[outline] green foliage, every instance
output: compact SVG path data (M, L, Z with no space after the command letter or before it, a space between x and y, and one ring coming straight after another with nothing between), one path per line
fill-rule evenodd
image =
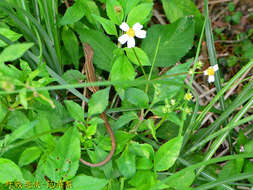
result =
M47 189L50 182L57 189L65 189L57 186L61 182L67 189L82 190L147 190L170 189L176 190L205 189L237 189L238 185L247 187L253 184L253 166L250 160L253 156L252 125L253 85L251 71L253 65L252 56L252 29L233 36L238 40L233 45L234 54L228 56L222 64L217 58L213 40L227 40L227 28L223 27L214 30L217 35L213 37L208 11L208 0L204 1L205 18L201 14L197 5L190 0L95 0L53 1L1 0L0 5L0 189L11 189L6 184L40 183L42 189ZM204 86L208 88L202 73L208 66L207 59L202 70L199 59L207 57L200 55L204 34L206 34L206 42L211 65L219 64L219 69L215 74L215 92L207 92L200 89ZM116 149L109 162L101 167L89 167L82 164L80 158L92 163L102 162L108 155L112 146L111 138L105 126L106 122L100 116L103 111L107 116L116 140ZM233 3L229 3L226 14L229 24L239 24L242 14ZM123 47L118 38L123 35L135 40L135 47L131 48ZM94 54L84 55L84 43L89 43ZM224 143L229 149L227 156L218 156L224 148ZM132 29L123 32L119 26L124 22ZM233 76L229 78L226 66L230 66ZM100 88L95 92L89 91L94 85ZM92 74L89 63L94 63L94 72ZM162 7L167 17L160 16ZM210 116L216 118L211 122L206 122ZM194 97L188 99L184 97L186 93ZM227 93L235 88L237 93ZM230 94L229 98L222 98L226 94ZM89 78L96 81L90 83ZM70 181L72 187L67 187Z
M147 38L143 40L142 48L146 53L149 57L151 63L154 62L154 65L158 67L167 67L173 65L182 57L187 53L192 46L194 35L194 21L190 17L185 17L172 24L161 26L163 25L154 25L148 30L147 34Z

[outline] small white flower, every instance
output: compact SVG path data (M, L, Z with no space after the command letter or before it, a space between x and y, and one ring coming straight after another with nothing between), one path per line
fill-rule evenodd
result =
M219 68L217 64L213 66L211 66L206 70L204 71L204 75L208 75L208 81L209 83L214 82L215 78L214 75L216 71L218 71Z
M142 38L142 39L146 37L146 31L142 30L143 26L139 23L134 24L132 28L130 28L126 22L124 22L119 26L121 30L122 30L127 33L121 35L118 39L118 40L122 45L126 43L127 41L127 46L128 48L132 48L135 47L135 41L134 37Z

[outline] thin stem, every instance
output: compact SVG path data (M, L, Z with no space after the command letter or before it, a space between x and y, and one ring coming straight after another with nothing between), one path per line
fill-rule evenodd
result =
M140 67L141 67L141 69L144 75L145 79L147 79L147 76L143 67L139 59L139 57L138 57L134 48L132 48L133 51L136 57Z

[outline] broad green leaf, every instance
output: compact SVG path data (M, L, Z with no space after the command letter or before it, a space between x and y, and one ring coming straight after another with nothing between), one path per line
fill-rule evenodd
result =
M79 33L81 41L83 42L87 42L93 48L94 52L94 64L99 68L107 71L110 72L112 64L113 54L113 52L117 47L110 39L102 33L98 31L94 30L81 29L77 29L78 34Z
M231 160L226 163L226 164L222 169L219 174L218 179L224 179L229 177L230 176L234 176L240 174L241 171L243 166L244 160L245 159L234 159L236 160ZM224 188L225 187L219 186L218 185L217 190L223 190Z
M186 16L191 16L193 15L196 22L196 27L198 32L200 32L203 23L202 16L200 12L193 2L190 0L162 0L163 8L167 17L170 22L174 22L179 19Z
M108 180L99 178L97 178L90 176L84 175L80 175L75 177L72 179L72 190L101 190L108 184Z
M72 62L73 61L75 68L75 69L79 69L79 43L77 38L74 32L68 27L63 27L62 34L62 38L66 51L71 58Z
M140 66L140 64L143 66L150 66L151 64L147 55L141 48L136 47L132 48L124 48L125 52L126 50L127 56L131 62L139 66Z
M149 170L138 170L134 176L129 180L129 184L133 186L138 187L138 190L140 186L142 190L146 189L150 189L150 188L155 182L156 177L154 173L155 172L153 172ZM144 187L141 187L142 186Z
M30 122L30 121L24 113L24 112L17 110L10 112L9 116L8 117L6 128L11 130L14 131L14 130L19 128L23 125L31 123Z
M246 162L244 172L248 173L249 172L253 172L253 163L251 161L247 161L247 164ZM252 177L248 179L252 185L253 183L253 177Z
M131 1L133 0L128 1L130 0L120 0L122 6L124 10L125 16L127 16L129 12L141 2L141 0L137 0Z
M102 113L106 108L108 104L109 94L110 88L107 88L105 89L97 91L95 94L94 93L88 102L88 115L90 116L96 114Z
M10 45L3 50L0 55L0 62L14 61L15 60L19 58L29 49L35 44L32 43L18 43Z
M184 88L184 81L187 75L187 73L192 62L192 59L186 63L174 66L164 75L173 75L178 74L175 76L166 78L166 79L163 80L166 81L166 84L160 84L156 85L156 89L159 91L159 95L156 95L153 101L156 102L163 101L166 99L170 99L178 94L179 94L180 90L183 90ZM177 101L180 101L178 96Z
M50 153L47 158L46 162L42 164L42 167L45 173L51 180L56 181L62 180L64 181L73 178L75 175L79 165L79 161L81 153L80 144L80 136L78 131L75 127L71 127L73 128L68 129L65 133L59 140L53 152Z
M78 121L84 121L84 112L81 106L73 101L71 100L65 100L64 102L70 115L71 115L71 117Z
M132 27L135 23L139 22L140 24L144 24L147 19L147 18L151 12L152 11L153 3L143 3L133 8L129 13L127 18L127 22L130 27Z
M76 0L74 4L70 7L67 10L64 15L61 19L59 23L59 25L73 24L74 23L80 20L84 15L85 14L84 9L85 8L83 0Z
M41 149L39 147L33 146L35 147L30 147L26 149L25 150L21 155L19 159L19 165L22 166L29 164L34 161L38 158L39 158L39 157L41 153Z
M67 82L70 84L76 84L80 82L78 81L82 81L86 78L85 77L80 71L76 70L69 69L71 70L67 70L63 75L62 78Z
M0 158L0 183L4 183L17 180L18 181L23 181L23 178L22 173L20 169L15 163L8 159L2 158Z
M119 86L117 85L115 85L117 91L121 97L122 98L124 98L124 88L125 88L130 85L128 85L127 81L132 80L134 80L136 74L134 69L132 65L128 60L128 58L124 55L120 55L115 61L112 67L110 75L111 75L111 80L114 81L126 81L126 83Z
M83 10L85 14L85 16L90 23L97 26L98 29L99 27L99 22L97 22L97 20L92 16L95 15L99 16L100 14L99 9L95 2L92 0L82 0L84 4L84 10Z
M156 57L154 66L167 67L173 65L178 61L189 51L193 44L194 32L194 23L193 19L189 17L185 17L172 24L164 25L155 25L151 26L147 32L147 37L142 42L142 48L146 53L149 57L150 62L152 63Z
M7 28L0 28L0 34L4 36L13 42L19 39L22 35L23 34L19 34ZM3 47L7 45L6 43L1 40L0 41L0 47Z
M167 184L172 188L178 189L182 189L186 190L189 186L190 187L193 182L195 178L195 174L194 170L189 170L185 171L181 173L176 178L172 178L174 179L167 182Z
M87 150L89 151L87 151L92 163L97 163L102 161L107 157L109 153L105 151L98 146L95 146L95 150L93 151ZM104 175L107 179L111 179L112 177L112 172L113 170L112 165L112 161L109 161L108 163L103 166L99 167L98 169L101 171L103 171Z
M151 159L148 159L144 157L137 157L136 160L136 168L139 170L144 170L151 169L153 168L153 164Z
M107 15L113 23L116 23L114 24L120 25L123 19L124 15L124 11L120 3L116 0L106 0L106 9Z
M135 88L130 88L128 89L127 90L125 96L127 100L128 101L132 104L138 107L148 107L149 99L146 93L143 91L139 89Z
M136 163L135 154L132 154L127 147L124 152L122 154L116 161L118 167L121 174L127 178L129 178L133 176L136 172Z
M118 35L117 32L115 25L112 21L99 16L93 14L93 16L103 27L106 33L108 34L117 36Z
M175 162L180 152L181 147L183 139L184 138L180 136L170 140L161 146L155 154L154 162L154 166L156 171L163 171L167 170L174 165Z
M126 125L131 121L135 119L138 119L138 117L136 113L132 112L128 112L118 118L116 122L115 123L113 128L116 130L117 130L124 126L125 125Z

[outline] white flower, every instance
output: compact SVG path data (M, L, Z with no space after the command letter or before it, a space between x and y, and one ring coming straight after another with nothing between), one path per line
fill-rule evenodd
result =
M146 37L146 31L142 30L143 26L139 23L134 24L132 28L130 28L126 22L124 22L119 26L121 30L122 30L127 33L121 35L118 39L118 40L121 44L125 44L127 41L127 46L128 48L132 48L135 47L135 41L134 37L142 38L142 39Z
M213 66L211 66L206 70L204 71L204 75L208 75L208 81L209 83L214 82L215 78L214 75L216 71L218 71L219 68L217 64Z

